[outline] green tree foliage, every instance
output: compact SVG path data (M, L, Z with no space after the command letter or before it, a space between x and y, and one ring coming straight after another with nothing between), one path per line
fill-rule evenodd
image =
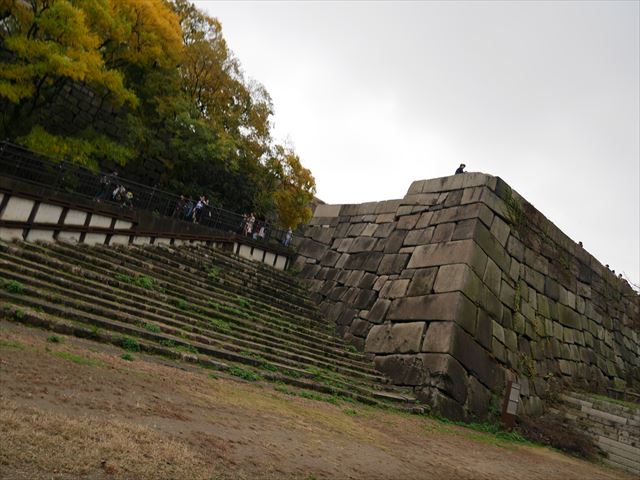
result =
M207 194L218 205L271 218L278 217L284 226L294 226L309 218L308 203L315 190L314 179L293 151L274 144L270 130L270 118L273 112L270 96L262 85L245 79L239 61L228 48L219 21L200 12L188 0L0 0L0 135L20 142L35 150L59 159L65 158L90 167L108 169L124 164L124 174L137 180L189 195ZM69 95L70 87L87 87L99 104L99 110L113 112L111 125L105 125L98 115L61 122L50 112Z

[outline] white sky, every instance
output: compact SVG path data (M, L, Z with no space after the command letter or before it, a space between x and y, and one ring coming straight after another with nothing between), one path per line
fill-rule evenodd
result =
M239 59L247 77L261 82L272 96L275 110L274 127L276 138L290 141L317 181L317 196L328 203L357 203L403 197L412 181L452 174L459 163L467 163L467 170L499 175L575 241L581 240L592 254L637 284L640 280L640 1L526 2L242 2L195 1L198 6L221 21L225 38Z

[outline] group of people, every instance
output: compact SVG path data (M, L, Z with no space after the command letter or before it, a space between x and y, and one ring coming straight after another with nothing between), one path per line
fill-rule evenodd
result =
M124 207L133 208L134 193L126 188L119 180L117 170L109 174L103 174L100 178L98 191L94 198L96 202L112 201ZM201 195L196 202L191 196L181 195L173 210L172 217L191 222L208 224L212 216L209 198L205 195ZM239 228L239 233L254 240L264 241L269 239L270 233L270 226L267 222L256 220L256 216L253 212L248 214L244 214ZM290 245L293 233L290 227L283 237L279 240L285 247Z
M172 215L175 218L177 218L195 223L200 223L205 215L211 215L209 208L210 202L207 196L201 195L197 201L194 201L191 197L187 197L181 195Z
M242 221L240 227L240 232L245 236L250 237L255 240L268 240L270 232L268 223L257 220L255 215L252 211L250 214L243 214ZM282 240L282 244L285 246L289 246L293 233L290 227Z
M254 213L253 213L243 215L241 224L240 229L243 235L253 238L255 240L263 240L267 238L268 232L268 226L265 222L257 221Z
M118 172L115 171L108 175L102 175L100 179L100 186L95 198L98 203L106 200L110 200L121 205L122 207L133 208L133 204L134 194L118 181Z

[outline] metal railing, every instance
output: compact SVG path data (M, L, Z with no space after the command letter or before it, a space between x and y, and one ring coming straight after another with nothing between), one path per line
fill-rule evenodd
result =
M0 175L21 180L75 197L92 200L125 209L149 211L156 215L192 222L211 228L219 232L232 233L251 236L255 240L267 242L274 241L287 246L291 238L284 229L275 228L267 222L255 221L251 232L247 232L245 216L219 207L204 205L196 211L197 200L192 200L152 187L145 185L111 174L93 172L82 166L64 161L57 162L12 143L4 141L0 143ZM259 232L265 235L258 236Z

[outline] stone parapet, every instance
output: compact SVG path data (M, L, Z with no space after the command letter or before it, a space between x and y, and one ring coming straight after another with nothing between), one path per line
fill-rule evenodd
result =
M395 383L413 386L419 396L450 416L482 418L500 406L504 387L510 379L522 385L519 413L538 414L552 385L565 384L603 393L607 387L640 388L640 311L638 294L560 230L499 178L477 172L454 176L413 182L403 199L356 205L321 205L297 243L298 256L293 267L300 270L327 320L335 323L338 331L355 345L371 354L378 368L389 375Z

